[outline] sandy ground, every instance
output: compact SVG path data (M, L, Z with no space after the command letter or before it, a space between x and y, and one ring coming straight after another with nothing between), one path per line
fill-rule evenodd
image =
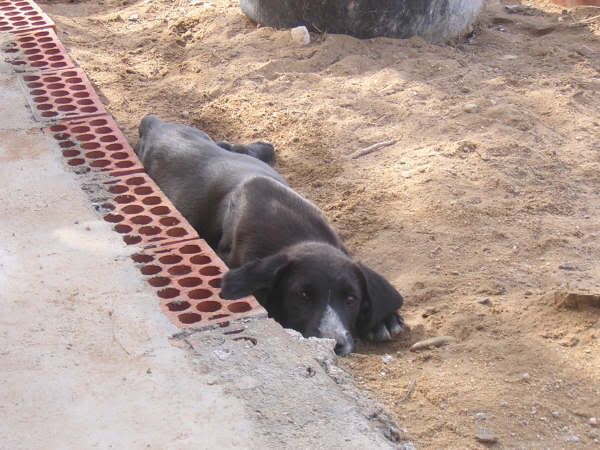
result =
M61 37L76 61L87 71L110 109L134 143L138 121L148 112L202 128L215 138L236 141L268 140L278 148L279 167L294 187L322 207L358 258L385 274L406 296L405 314L412 331L401 341L363 349L342 364L393 413L408 437L420 448L480 448L475 436L482 428L494 432L497 448L596 448L600 439L593 417L600 419L600 299L600 213L600 25L593 8L563 12L546 1L524 2L529 8L518 14L508 14L498 0L490 0L474 34L463 41L442 47L419 40L374 39L362 41L345 36L315 35L307 48L293 44L287 31L257 27L245 18L234 0L212 0L191 7L188 1L106 1L40 2L59 24ZM443 348L414 353L408 347L421 338L449 334L458 341ZM354 161L348 155L372 144L392 139L397 143ZM562 292L583 293L575 307L560 306Z

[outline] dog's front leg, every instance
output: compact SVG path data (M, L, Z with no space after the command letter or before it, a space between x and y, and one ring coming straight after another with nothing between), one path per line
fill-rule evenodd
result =
M368 333L367 338L370 341L376 342L389 341L403 332L406 328L403 317L397 312L394 312L389 315L381 322L378 324Z

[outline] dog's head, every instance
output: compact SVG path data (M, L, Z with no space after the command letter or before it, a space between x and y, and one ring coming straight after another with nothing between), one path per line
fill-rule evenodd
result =
M306 337L312 336L335 339L335 352L343 356L354 350L354 337L364 337L387 316L402 305L402 297L384 278L366 267L351 260L345 253L327 244L313 243L300 244L268 257L248 263L227 273L223 280L221 296L226 299L235 299L250 295L256 295L268 310L271 316L284 326L299 331Z

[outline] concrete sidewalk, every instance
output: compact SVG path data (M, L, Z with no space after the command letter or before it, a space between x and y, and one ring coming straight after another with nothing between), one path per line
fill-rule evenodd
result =
M35 122L17 79L0 53L0 412L0 449L63 449L112 448L118 449L335 448L398 448L383 435L397 436L389 419L355 389L348 377L334 366L332 350L322 343L294 338L268 319L236 326L234 335L218 330L179 334L160 312L155 292L147 285L128 256L137 249L124 246L118 235L94 212L80 184L83 179L66 169L56 141L42 132L40 123Z

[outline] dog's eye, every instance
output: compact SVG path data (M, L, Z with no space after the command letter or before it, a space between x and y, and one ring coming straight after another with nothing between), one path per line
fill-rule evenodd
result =
M346 298L346 303L350 305L351 304L353 304L357 301L357 297L353 295L348 295Z
M300 293L301 298L305 301L309 302L311 301L311 297L310 293L306 290L302 290Z

